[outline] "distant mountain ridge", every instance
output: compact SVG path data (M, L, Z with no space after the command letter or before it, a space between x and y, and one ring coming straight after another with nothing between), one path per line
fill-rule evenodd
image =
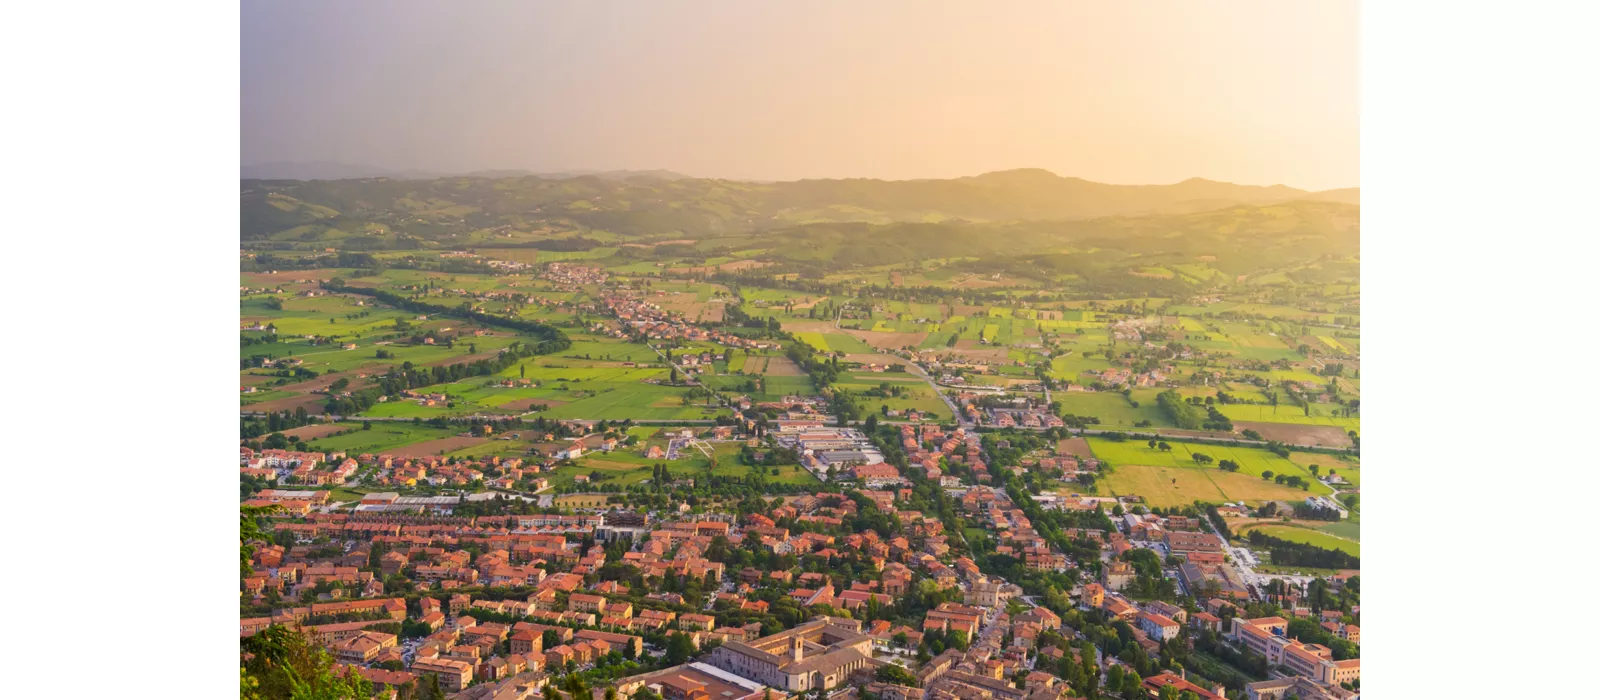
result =
M241 180L331 180L384 178L400 180L427 180L454 177L505 178L534 176L549 179L564 179L586 176L594 176L606 179L623 180L635 177L648 177L672 180L692 177L665 169L643 170L572 170L544 172L521 169L496 169L465 172L444 172L413 169L399 169L359 164L350 164L331 161L283 161L245 165L241 167Z
M243 239L314 241L380 232L434 239L496 229L507 233L545 231L601 231L626 238L655 238L721 236L821 223L993 223L1195 214L1238 206L1260 206L1306 201L1359 205L1359 188L1311 192L1281 185L1241 185L1194 178L1169 185L1115 185L1056 175L1042 169L1020 169L949 179L902 180L822 179L770 183L688 177L668 171L614 171L551 176L504 171L416 180L382 176L316 180L246 179L241 182L241 231Z

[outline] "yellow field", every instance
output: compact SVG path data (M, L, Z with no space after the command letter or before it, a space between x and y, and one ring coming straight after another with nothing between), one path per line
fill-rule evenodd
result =
M1117 496L1136 495L1144 497L1146 505L1164 507L1188 505L1197 500L1215 503L1241 501L1259 503L1269 500L1299 501L1308 493L1242 473L1232 473L1210 468L1164 467L1133 465L1120 465L1110 474L1098 482Z
M1144 498L1146 505L1164 507L1188 505L1197 500L1220 502L1227 500L1221 490L1208 477L1208 470L1197 469L1122 465L1116 467L1113 473L1100 479L1099 483L1118 496L1137 495Z

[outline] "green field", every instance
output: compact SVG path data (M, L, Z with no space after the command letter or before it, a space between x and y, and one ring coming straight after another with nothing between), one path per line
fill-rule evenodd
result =
M682 419L708 419L728 414L727 409L707 408L703 399L688 405L683 404L684 390L672 387L638 383L606 383L597 387L585 384L584 389L595 388L596 394L553 407L539 414L544 417L558 419L585 419L604 420L639 419L659 420Z
M717 456L718 466L707 472L710 460L697 450L685 449L677 460L648 460L641 456L643 442L631 448L621 449L608 453L592 453L579 459L575 466L560 468L548 477L553 486L572 485L574 475L598 473L605 478L603 484L626 486L640 483L650 478L652 464L665 463L675 476L700 478L709 475L735 477L748 477L751 473L752 467L738 463L738 455L743 443L733 442L713 443L713 453ZM810 472L795 464L776 467L780 474L771 474L772 467L764 467L764 477L768 482L799 485L819 483ZM657 428L633 428L643 437L655 434Z
M1321 531L1288 525L1267 524L1246 528L1246 531L1258 530L1268 535L1293 542L1308 544L1322 548L1340 550L1356 557L1360 557L1360 543Z
M926 413L931 413L949 419L949 409L927 383L920 378L907 373L846 372L832 385L836 388L849 391L857 395L857 401L864 414L881 414L881 407L896 410L914 409ZM877 397L867 396L864 392L880 388L885 384L902 391L902 396Z
M1172 427L1171 421L1153 400L1140 402L1139 408L1134 407L1118 392L1062 392L1058 391L1051 396L1060 403L1060 410L1063 415L1092 416L1100 419L1102 426L1113 427L1130 427L1147 419L1153 427Z
M1138 494L1154 505L1185 505L1197 500L1214 502L1237 501L1257 503L1269 500L1300 500L1309 494L1320 495L1332 493L1330 488L1316 481L1305 468L1263 449L1221 445L1168 442L1173 450L1165 452L1148 446L1146 441L1117 442L1090 436L1087 440L1094 455L1113 464L1113 473L1102 477L1101 483L1118 495ZM1299 475L1309 483L1306 491L1259 478L1266 470L1276 474ZM1241 465L1238 472L1230 473L1217 468L1216 464L1225 458ZM1196 452L1207 454L1217 460L1206 467L1197 464L1191 456Z
M1270 500L1300 500L1306 495L1303 491L1240 473L1229 473L1218 469L1206 468L1123 465L1115 467L1111 473L1102 475L1098 481L1100 489L1116 496L1138 495L1144 497L1146 505L1164 507L1189 505L1197 501L1216 503L1242 501L1255 505Z
M813 332L798 332L793 334L797 339L809 345L819 352L831 352L832 349L823 333Z
M1348 430L1359 430L1360 426L1359 416L1347 418L1333 415L1333 411L1336 405L1324 404L1313 404L1309 417L1303 408L1284 402L1278 406L1247 404L1233 404L1220 406L1219 410L1230 419L1235 421L1334 426Z
M1352 522L1347 520L1336 523L1332 523L1317 528L1323 531L1339 537L1360 542L1360 526L1358 522Z
M358 430L352 433L315 439L307 443L313 450L325 452L343 451L353 454L382 452L407 445L454 436L460 429L440 428L396 422L373 422L371 430ZM349 423L349 427L360 428L360 423Z

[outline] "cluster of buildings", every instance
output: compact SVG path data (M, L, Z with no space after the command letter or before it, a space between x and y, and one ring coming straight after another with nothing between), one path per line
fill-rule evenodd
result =
M953 480L953 484L946 484L943 470L940 465L960 464L970 468L979 483L988 483L993 480L987 466L981 458L981 442L976 434L969 434L961 427L947 434L936 424L900 425L902 448L906 455L908 465L927 479L940 481L942 485L958 485L960 480Z
M606 311L620 322L636 336L648 340L678 340L688 342L712 342L731 347L752 350L781 349L781 344L768 340L746 338L719 330L700 327L686 320L681 313L665 310L639 293L619 289L607 292L601 299L601 303ZM618 332L619 337L629 334Z
M604 285L610 277L602 267L580 265L558 262L552 262L546 265L539 277L560 285L580 286L585 285Z
M1059 661L1082 653L1045 640L1075 637L1056 613L960 551L940 517L908 508L914 476L936 481L966 526L982 529L996 554L1052 576L1075 564L1036 529L1032 508L1092 511L1117 502L1114 498L1046 493L1019 504L999 482L1006 472L1038 471L1067 476L1099 467L1091 459L1041 450L1004 466L991 464L978 435L927 424L898 426L909 475L894 467L859 430L826 426L802 413L801 419L779 421L771 436L816 472L856 482L851 496L826 491L773 498L758 512L688 514L687 507L647 513L615 509L462 517L460 496L407 496L401 491L368 494L351 510L321 513L328 491L261 490L251 502L279 505L270 530L294 536L257 545L241 587L242 603L265 614L241 617L241 636L275 625L302 627L334 654L342 673L358 673L380 688L399 688L435 677L446 691L466 700L532 700L561 674L631 658L661 658L660 635L682 635L699 653L697 659L613 681L622 696L647 688L667 700L786 700L803 693L869 691L882 700L1069 700L1077 695L1054 672ZM1113 530L1075 529L1062 534L1098 545L1103 563L1098 579L1072 591L1080 606L1126 622L1149 658L1160 658L1163 646L1210 631L1269 661L1275 677L1246 687L1249 699L1358 698L1359 659L1336 659L1329 647L1290 638L1285 617L1243 618L1240 612L1258 598L1230 559L1227 545L1194 516L1137 512L1115 516ZM333 463L372 467L372 480L406 486L456 479L523 481L555 461L618 446L591 434L529 460L455 461L285 452L241 453L241 468L288 470ZM1177 576L1198 606L1130 599L1135 570L1119 556L1137 546L1180 558ZM906 623L862 619L903 602L925 582L958 592ZM1220 699L1224 689L1183 672L1161 672L1138 681L1151 698L1176 691ZM868 501L901 524L896 533L851 527ZM1356 618L1324 614L1319 622L1329 636L1359 644ZM775 568L726 566L728 547L755 550L763 561L804 562ZM778 626L751 621L791 606L807 611L808 621ZM957 638L968 641L916 662L923 640ZM881 682L879 670L896 664L917 680L915 686ZM686 597L666 581L704 581L703 601ZM417 595L396 599L388 589L398 577ZM1020 419L1028 409L990 409L987 416ZM1283 616L1311 615L1288 599Z
M247 447L240 447L240 471L242 475L248 475L271 482L277 481L315 486L343 484L359 470L358 462L345 456L342 452L326 453L304 452L276 449L268 449L258 452Z
M1064 427L1063 420L1046 409L1016 409L992 408L987 411L987 423L999 428L1023 427L1028 428L1043 428Z
M800 456L801 464L823 481L833 478L859 478L870 488L906 484L898 470L884 462L883 455L866 435L854 428L825 427L818 421L788 421L780 425L774 436L780 446L793 450Z

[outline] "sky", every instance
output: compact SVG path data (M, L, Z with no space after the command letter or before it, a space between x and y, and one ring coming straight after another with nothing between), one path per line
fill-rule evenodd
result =
M242 164L325 161L434 172L666 169L703 177L764 180L855 177L898 179L958 177L1025 166L1116 184L1164 184L1195 177L1246 184L1282 184L1313 190L1359 186L1358 4L1353 1L1077 2L728 1L418 2L410 0L244 0L241 26Z

